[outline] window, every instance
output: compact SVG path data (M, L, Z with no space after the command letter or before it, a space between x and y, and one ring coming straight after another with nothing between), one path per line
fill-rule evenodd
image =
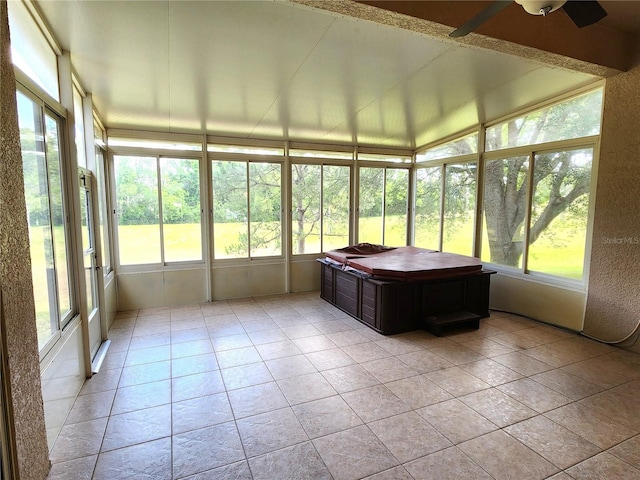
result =
M443 229L442 251L467 255L473 255L473 244L475 223L476 195L476 178L477 162L449 164L444 166L445 184L443 218L442 231Z
M448 142L442 145L435 146L417 154L416 159L417 162L423 162L472 154L478 154L478 132L473 133L465 136Z
M346 246L349 242L349 210L350 166L292 164L292 254L318 253Z
M586 241L591 173L595 139L585 138L583 146L572 142L569 147L564 140L591 136L599 134L602 93L599 89L503 123L487 130L487 148L497 150L505 156L486 160L484 170L484 187L482 259L495 264L518 269L525 273L541 273L573 280L582 280ZM535 144L556 142L540 151L535 151ZM510 154L510 147L518 147L517 155ZM522 151L527 145L531 145L528 155Z
M148 156L129 156L115 155L114 160L114 170L117 210L117 228L120 265L151 264L202 260L202 242L199 167L199 160Z
M502 123L486 129L485 142L485 151L492 151L516 147L584 137L598 135L600 131L602 100L602 89L597 89L574 98Z
M582 280L587 228L589 197L593 148L535 154L534 160L534 181L532 196L532 208L530 222L528 261L527 268L531 271L536 271L575 279Z
M72 271L70 266L67 218L60 153L60 142L61 120L54 114L19 91L17 97L25 190L28 220L37 327L38 344L41 350L56 337L72 316L73 303L70 273Z
M481 260L505 266L521 267L525 236L524 228L526 217L528 189L529 161L529 156L517 156L504 159L488 160L485 165L484 178L484 208L483 239Z
M435 250L440 250L441 215L442 173L442 166L417 169L415 217L415 245L419 247Z
M214 259L222 259L273 256L282 254L281 203L281 163L213 160L212 165Z
M359 190L359 228L358 241L391 246L402 246L407 244L408 199L409 173L408 169L360 167Z

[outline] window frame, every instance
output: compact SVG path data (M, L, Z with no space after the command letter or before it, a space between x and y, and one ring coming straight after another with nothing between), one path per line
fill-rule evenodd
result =
M130 272L138 272L182 269L186 267L201 266L206 265L207 251L205 228L205 205L203 178L205 168L203 164L201 153L196 151L187 151L181 150L177 151L124 147L110 147L108 149L108 170L111 196L112 200L110 210L113 241L111 250L116 271L125 273ZM158 210L159 220L160 262L137 264L122 264L120 254L121 246L120 241L119 222L117 208L117 189L116 174L114 166L116 156L146 157L155 159L157 186ZM161 158L192 160L198 160L198 177L200 185L200 225L201 247L201 259L171 262L165 261L164 248L165 250L164 239L162 209Z

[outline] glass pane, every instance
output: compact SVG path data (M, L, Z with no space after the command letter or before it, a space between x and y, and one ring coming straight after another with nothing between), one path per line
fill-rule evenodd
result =
M351 151L344 152L338 151L316 150L301 149L291 148L289 151L289 156L293 157L316 158L338 159L347 160L353 160L353 152Z
M17 96L26 204L28 221L32 274L39 349L43 347L58 331L58 308L56 296L56 279L54 259L54 251L50 213L48 178L45 150L45 136L42 118L42 109L18 91Z
M524 236L524 223L527 206L527 195L529 168L528 155L488 161L485 167L484 192L484 216L481 260L497 264L521 268Z
M251 146L242 146L219 144L207 144L207 152L220 153L234 153L256 155L269 155L284 156L284 147L273 147Z
M415 245L424 248L439 250L440 236L440 225L441 183L442 167L417 168L416 197L415 230Z
M389 246L403 246L407 244L407 227L408 191L409 171L405 169L394 169L386 168L385 196L384 243Z
M378 168L360 167L359 190L359 224L358 242L362 243L383 244L384 227L382 214L383 210L384 168Z
M93 274L94 263L94 256L93 252L84 255L85 286L86 290L87 308L87 314L90 314L94 309L96 305L96 287L94 283L95 278Z
M535 155L533 200L530 227L530 242L528 262L528 269L575 279L582 279L585 250L593 149L582 149L541 154Z
M119 259L121 265L161 263L157 168L156 158L150 157L114 156L114 169L118 222Z
M144 148L154 150L173 150L194 151L199 152L203 149L201 143L191 142L177 142L153 140L135 139L113 137L109 137L108 142L110 147L121 147Z
M476 162L461 164L445 165L445 187L443 233L443 251L468 255L473 255L473 242L476 190Z
M403 155L397 154L393 155L389 154L378 154L364 153L358 152L357 156L358 160L363 161L379 161L395 163L411 163L411 156L407 155Z
M107 180L105 158L104 150L96 146L96 158L99 205L100 240L101 244L101 255L103 270L103 274L106 275L112 270L110 251L111 247L109 239L109 212L107 206L107 199L106 195L107 189Z
M92 248L90 230L91 226L90 213L90 192L81 186L80 192L81 228L82 247L85 251Z
M218 259L231 258L248 258L248 207L247 184L247 162L212 161L213 208L214 258Z
M421 162L464 155L477 153L478 149L478 133L474 133L469 135L429 149L416 155L416 161Z
M349 217L350 195L350 168L343 166L323 166L323 219L322 250L325 251L341 248L349 244Z
M190 261L202 260L202 242L200 192L199 160L161 158L160 162L162 187L162 202L164 253L165 262Z
M308 165L292 164L292 250L293 254L317 253L321 251L320 237L321 225L321 173L322 167L318 165Z
M85 139L84 118L82 101L82 97L78 89L74 85L73 92L74 118L75 124L75 141L77 156L77 162L79 167L87 168L87 163L85 145Z
M251 163L249 167L250 231L250 257L281 255L282 250L281 243L281 165L268 163Z
M48 177L49 183L49 197L51 214L55 269L56 273L59 312L61 321L72 319L68 315L71 311L70 269L68 255L68 239L67 224L65 220L65 215L61 169L59 134L59 120L45 114L45 121Z
M602 105L602 89L598 89L567 101L530 113L526 115L486 129L486 150L490 151L513 147L549 142L600 134L600 128Z

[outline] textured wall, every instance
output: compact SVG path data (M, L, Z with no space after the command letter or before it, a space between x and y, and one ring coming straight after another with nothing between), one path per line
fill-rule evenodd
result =
M50 466L47 445L40 380L40 375L29 245L18 122L17 117L14 74L10 58L10 48L6 0L0 0L0 229L0 286L2 290L3 328L10 394L10 410L13 414L13 424L16 446L18 472L21 480L34 479L41 480L46 477Z
M585 318L584 333L606 342L618 342L631 335L629 343L633 343L636 339L634 332L640 324L640 303L638 296L640 289L640 62L630 71L607 79L604 100L604 110L599 161L589 285Z

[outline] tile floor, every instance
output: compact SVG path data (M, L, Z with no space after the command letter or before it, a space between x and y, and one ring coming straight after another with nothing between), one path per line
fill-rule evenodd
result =
M640 479L640 356L516 316L494 311L478 330L452 332L439 339L423 331L382 337L324 301L315 292L118 313L109 335L113 342L100 373L86 382L51 452L53 465L49 479L240 479L271 480L336 479L419 480L432 479Z

